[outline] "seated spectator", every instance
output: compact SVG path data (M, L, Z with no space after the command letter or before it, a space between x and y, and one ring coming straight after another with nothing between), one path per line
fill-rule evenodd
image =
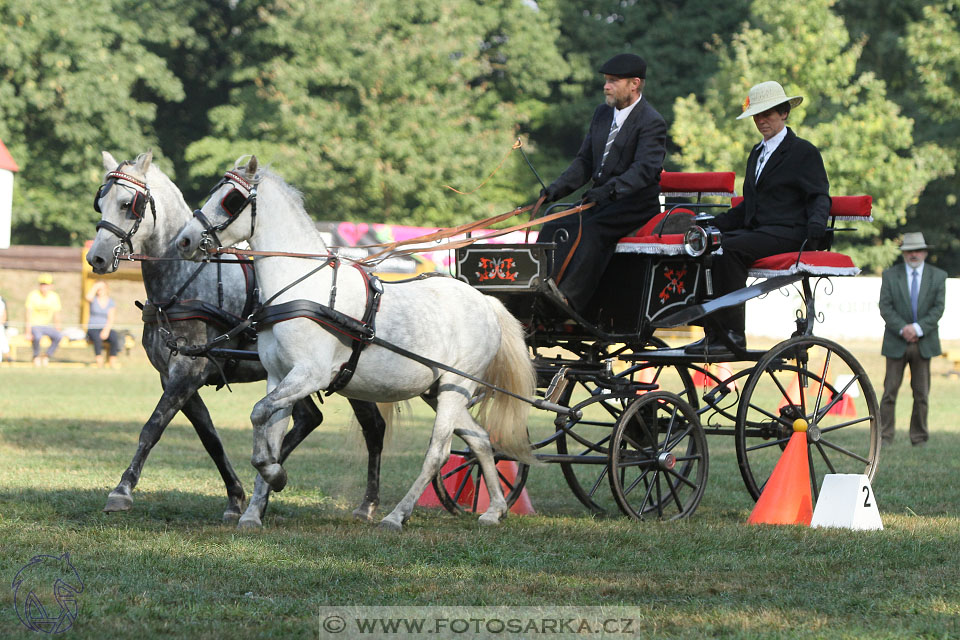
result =
M39 287L28 294L25 303L26 314L25 333L32 342L33 362L35 366L46 366L56 350L62 338L60 313L61 309L61 303L59 295L53 290L53 278L51 274L45 273L40 275L38 279ZM40 340L45 335L50 338L51 343L45 354L41 355L40 350Z
M89 303L89 317L87 329L87 338L93 345L97 366L102 369L104 365L103 345L105 340L109 345L109 358L107 362L112 369L119 366L117 358L121 348L121 335L113 329L115 319L116 307L115 302L110 298L107 284L101 280L97 280L92 286L86 295L86 299Z

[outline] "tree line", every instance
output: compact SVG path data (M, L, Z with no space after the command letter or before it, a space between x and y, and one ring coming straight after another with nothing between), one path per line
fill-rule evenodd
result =
M878 270L897 258L896 240L903 230L922 230L936 247L933 257L953 275L960 275L960 179L955 170L960 153L960 11L956 0L886 0L813 0L793 4L770 0L453 0L211 0L202 4L187 0L0 0L0 136L22 168L15 181L13 242L23 244L79 244L92 236L96 217L89 202L102 177L100 149L131 159L147 148L181 188L189 204L197 206L225 168L241 155L254 153L301 190L315 218L446 227L531 202L540 190L538 180L514 145L516 140L543 181L550 182L574 156L603 89L598 65L616 53L632 50L649 62L645 95L669 121L667 170L734 170L741 181L748 149L760 139L751 122L735 121L748 88L770 78L805 98L788 123L821 148L834 195L872 194L875 223L839 237L836 247L851 253L866 270Z

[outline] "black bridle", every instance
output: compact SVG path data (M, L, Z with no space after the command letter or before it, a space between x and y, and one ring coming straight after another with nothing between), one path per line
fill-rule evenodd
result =
M222 197L219 206L227 215L226 219L219 224L213 225L200 209L196 209L193 215L204 227L200 242L199 248L206 253L215 253L223 246L217 234L231 225L248 205L252 206L250 237L254 233L257 208L256 198L257 194L256 185L245 179L235 171L227 171L222 178L211 191L211 195L225 185L232 185L231 189Z
M122 252L126 248L128 253L133 254L132 236L137 232L142 221L148 202L153 219L156 225L156 212L154 200L146 183L124 172L117 170L109 172L106 176L106 180L99 188L95 197L93 205L95 212L102 214L99 202L109 191L115 185L131 189L134 197L126 207L128 219L133 219L134 223L131 229L127 231L108 221L101 219L96 225L96 230L105 229L112 233L119 238L119 242L114 249L114 258L113 269L117 270ZM120 168L130 163L121 163Z

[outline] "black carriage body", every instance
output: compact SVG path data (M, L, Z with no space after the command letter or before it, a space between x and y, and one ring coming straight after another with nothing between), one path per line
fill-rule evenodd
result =
M702 287L702 262L689 257L642 254L615 254L583 316L602 332L617 335L635 336L642 340L652 334L654 321L697 301ZM530 243L494 245L475 244L457 251L457 277L483 292L496 297L522 322L529 323L534 319L537 297L544 294L552 263L553 244Z
M530 243L526 244L476 244L457 250L456 259L456 277L482 292L498 298L514 316L524 323L532 321L537 292L541 290L550 272L553 250L555 246L551 243Z
M645 337L652 335L654 321L682 308L696 303L700 294L702 265L700 261L686 256L672 256L618 253L614 255L585 313L587 318L603 331L618 335L634 335Z

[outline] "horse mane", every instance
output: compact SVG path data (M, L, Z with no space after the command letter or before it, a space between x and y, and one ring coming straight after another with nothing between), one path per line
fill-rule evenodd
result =
M271 180L282 191L298 205L301 209L305 211L304 201L302 192L288 183L278 174L272 171L269 166L259 166L254 176L250 177L246 172L246 168L252 155L243 155L234 162L233 170L236 171L253 185L258 185L267 180Z

